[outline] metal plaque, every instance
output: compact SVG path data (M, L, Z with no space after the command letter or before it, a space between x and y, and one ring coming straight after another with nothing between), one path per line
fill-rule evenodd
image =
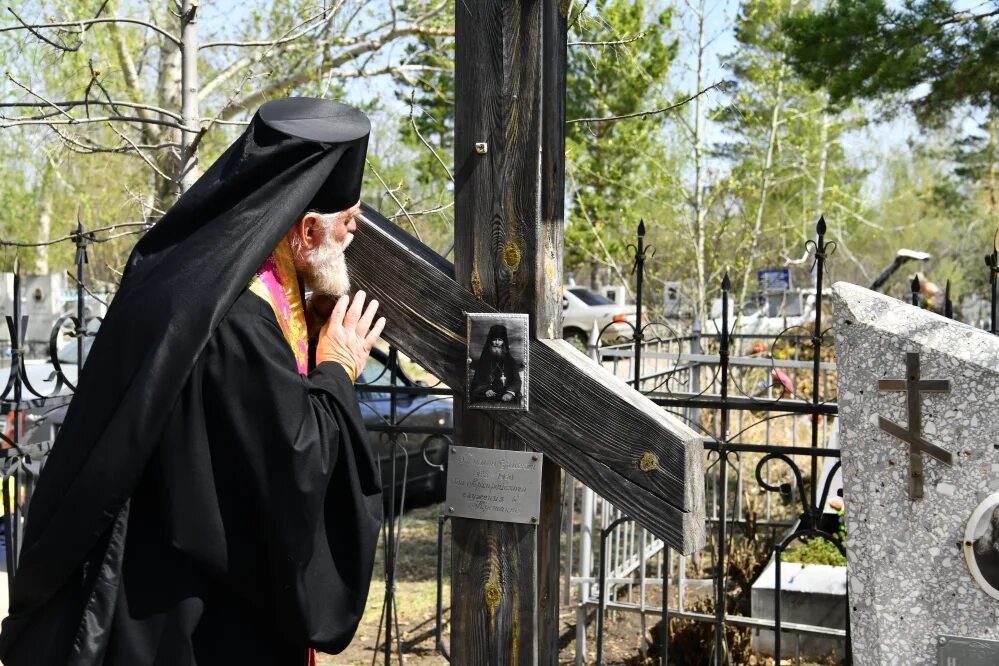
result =
M999 641L946 635L940 635L938 639L938 666L994 666L999 663Z
M540 510L541 475L543 455L538 453L489 449L472 447L452 446L449 453L445 510L449 516L516 523L537 524Z

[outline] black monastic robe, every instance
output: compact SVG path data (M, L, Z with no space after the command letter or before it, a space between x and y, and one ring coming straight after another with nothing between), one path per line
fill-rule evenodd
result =
M335 653L348 644L365 604L381 515L380 485L349 379L338 364L324 363L303 378L269 304L246 289L251 278L304 209L344 210L358 200L370 123L358 110L326 100L301 98L272 101L260 108L247 129L137 244L82 372L74 399L27 508L27 523L7 617L0 632L0 658L6 666L214 666L218 664L301 666L308 646Z
M268 303L247 290L240 296L212 336L170 414L146 475L131 499L119 576L112 572L97 584L116 587L114 597L91 603L68 656L44 655L47 650L65 650L65 644L44 641L44 626L37 640L18 643L30 654L8 656L8 664L57 663L117 666L185 666L221 664L303 666L307 644L328 652L340 652L350 640L363 612L371 574L370 555L381 519L380 484L350 380L338 363L322 363L305 378L297 373L295 359ZM107 634L85 631L89 626L108 626Z

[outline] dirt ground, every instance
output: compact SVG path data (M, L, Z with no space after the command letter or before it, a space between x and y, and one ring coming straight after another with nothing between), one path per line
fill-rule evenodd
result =
M396 597L398 624L402 629L401 642L405 665L410 666L442 666L449 663L435 649L434 639L436 600L437 533L440 504L408 511L403 517L396 581ZM380 549L365 615L353 642L346 651L338 655L319 655L320 665L352 666L385 664L384 647L384 627L380 627L383 612L385 591L383 554ZM619 666L650 666L660 662L642 657L642 633L638 615L626 613L609 616L605 634L605 664ZM560 664L575 664L575 635L576 613L574 606L563 608L561 615ZM450 591L449 568L449 535L445 537L445 575L443 591L444 642L450 644L448 619ZM588 664L595 663L595 637L591 626L588 632ZM773 665L773 659L752 657L745 663L753 666ZM646 634L650 640L654 621L651 617ZM393 656L391 664L399 664L398 656ZM786 659L781 662L790 666L793 661ZM805 662L801 666L818 666Z

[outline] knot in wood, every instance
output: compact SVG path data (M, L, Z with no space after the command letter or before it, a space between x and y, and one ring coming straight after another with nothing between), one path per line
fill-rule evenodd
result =
M504 264L512 271L516 271L519 266L521 259L521 253L517 245L512 242L508 242L505 246L503 256Z
M645 452L640 459L639 466L642 472L649 472L658 468L659 464L658 456L654 453L650 452Z
M474 269L471 278L471 288L473 293L477 298L481 298L483 292L481 279L477 269Z
M484 595L487 606L492 613L501 601L502 595L499 585L491 581L486 584Z

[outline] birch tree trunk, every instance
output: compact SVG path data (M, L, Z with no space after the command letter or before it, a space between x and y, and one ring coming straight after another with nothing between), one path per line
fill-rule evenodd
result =
M693 227L695 247L696 285L695 317L703 322L707 314L706 230L706 210L703 189L704 158L703 153L704 111L702 97L698 96L695 100L694 146L695 164L693 204ZM706 49L705 36L705 0L700 0L696 11L698 27L697 68L695 90L702 90L704 86L705 53Z
M988 192L988 209L991 216L995 219L999 216L999 205L997 205L996 161L997 133L996 119L993 113L989 119L989 139L987 156L989 161L988 168L987 184Z
M54 180L51 166L47 166L44 171L41 184L41 198L38 222L37 242L42 243L48 242L50 238L54 196L52 190ZM46 275L50 272L49 257L49 246L42 245L37 248L35 271L37 275Z
M751 276L759 246L760 236L762 232L770 180L770 176L781 117L786 68L783 62L779 69L774 101L771 111L770 126L768 132L767 146L760 176L760 194L749 246L748 257L745 265L739 299L736 304L738 311L737 316L741 317L741 306L745 303L748 293ZM738 328L738 320L736 326Z
M197 66L198 60L197 11L199 0L183 0L180 18L181 24L181 112L184 128L181 139L180 192L183 193L195 183L199 175L197 155L197 145L200 139L199 89Z
M803 222L805 226L805 238L814 233L814 225L816 217L824 215L824 201L825 179L828 165L829 131L830 116L827 112L823 110L820 131L820 150L818 172L816 183L816 207L815 214L810 219L806 218ZM817 284L817 266L813 266L811 277L813 286ZM828 101L823 93L823 102ZM819 239L816 234L815 241Z

